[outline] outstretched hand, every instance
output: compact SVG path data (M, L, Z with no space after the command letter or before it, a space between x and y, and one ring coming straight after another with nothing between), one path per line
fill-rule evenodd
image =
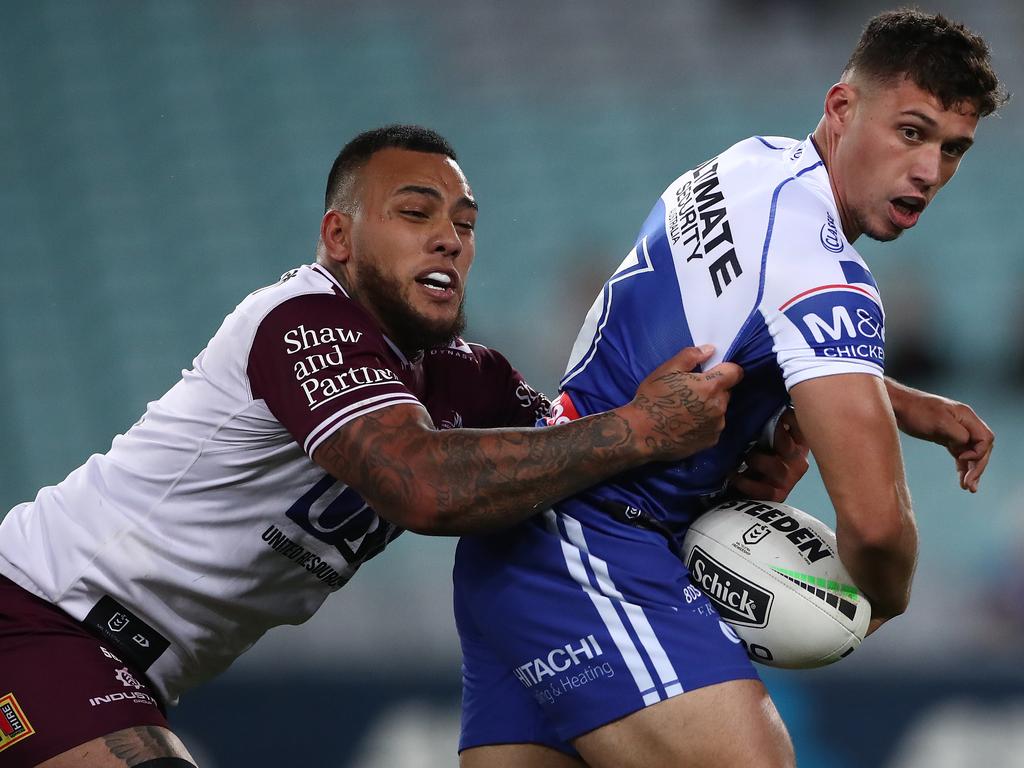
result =
M732 388L742 380L743 369L732 363L721 363L704 372L692 372L695 367L709 360L714 350L711 345L685 348L649 374L639 386L630 407L638 414L637 428L643 430L644 442L654 461L676 461L715 445L725 425L725 414Z
M972 493L977 492L981 477L989 462L994 445L995 434L970 406L954 400L907 387L887 378L886 384L899 429L909 436L943 445L954 458L961 488Z

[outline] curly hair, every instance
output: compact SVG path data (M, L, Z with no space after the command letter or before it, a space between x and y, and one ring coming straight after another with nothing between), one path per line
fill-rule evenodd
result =
M889 82L904 76L921 88L937 97L946 109L965 102L973 103L980 117L992 114L1009 100L1009 95L1001 84L992 67L989 48L984 39L961 24L950 20L940 14L927 14L916 9L904 8L878 14L869 21L843 72L844 79L852 73L883 82Z

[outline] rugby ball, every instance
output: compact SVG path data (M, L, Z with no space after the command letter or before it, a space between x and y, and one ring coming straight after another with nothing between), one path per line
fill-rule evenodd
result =
M706 594L746 648L751 659L769 666L787 668L810 668L828 665L851 654L864 638L871 615L870 603L858 590L838 557L835 534L827 525L807 514L786 504L735 499L718 506L698 517L685 535L683 551L692 582Z

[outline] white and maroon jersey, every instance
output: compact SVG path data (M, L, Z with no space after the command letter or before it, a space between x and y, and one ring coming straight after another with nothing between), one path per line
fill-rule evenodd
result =
M293 269L276 284L252 293L229 316L180 381L102 455L95 455L58 485L41 489L35 500L12 509L0 525L0 573L137 652L134 658L170 703L189 688L219 673L273 625L302 623L368 559L400 532L369 509L356 491L332 477L310 459L317 447L346 422L399 403L423 404L439 428L533 425L548 405L497 352L459 340L410 362L384 335L372 319L320 265Z
M877 286L863 260L844 237L827 173L810 137L800 143L791 139L754 137L737 144L676 179L656 202L632 249L594 301L574 346L550 420L604 411L630 401L642 379L683 346L712 343L717 350L707 366L729 360L744 367L744 379L731 393L725 428L717 445L670 467L655 465L637 468L596 491L648 511L680 533L713 499L768 421L788 401L788 389L807 379L846 373L882 376L884 361L884 316Z

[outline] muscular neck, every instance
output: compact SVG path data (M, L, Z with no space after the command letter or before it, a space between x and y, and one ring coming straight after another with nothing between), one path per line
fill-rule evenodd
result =
M837 144L836 137L828 131L826 121L823 116L810 138L812 142L822 160L828 176L830 185L840 218L843 231L847 241L852 245L861 233L859 229L848 214L837 180L838 175L835 162L835 157Z

